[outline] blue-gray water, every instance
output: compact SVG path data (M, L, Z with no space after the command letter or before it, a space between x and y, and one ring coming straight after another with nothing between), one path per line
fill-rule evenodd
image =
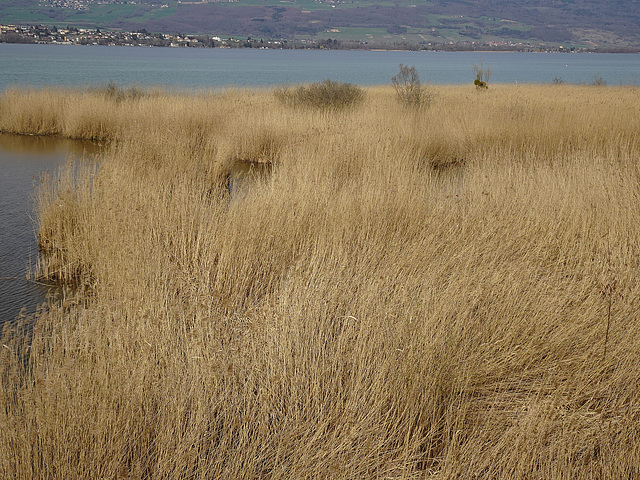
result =
M548 83L557 77L568 83L591 83L597 76L611 85L640 83L640 54L591 54L545 53L359 51L162 48L93 46L0 44L0 91L11 85L40 87L51 85L82 86L113 82L123 85L152 85L194 88L220 87L233 85L252 86L319 81L327 78L364 85L388 84L401 63L415 66L424 82L435 84L465 84L474 81L473 65L482 63L492 69L491 83Z
M33 313L39 303L44 301L47 288L32 281L28 283L26 276L29 269L35 265L37 250L33 205L35 187L42 173L49 171L53 173L70 156L81 157L87 149L95 152L95 147L87 143L51 138L0 134L0 329L4 322L15 318L25 306L27 313Z

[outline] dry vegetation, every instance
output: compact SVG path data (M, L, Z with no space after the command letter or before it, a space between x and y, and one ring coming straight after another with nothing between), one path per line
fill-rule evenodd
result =
M495 85L479 93L472 87L437 87L429 109L408 110L397 102L392 87L369 88L362 103L350 109L322 110L284 105L269 91L229 91L220 93L131 95L117 100L99 92L9 90L0 99L0 130L108 140L110 146L97 166L72 165L44 182L38 193L39 239L44 256L40 274L75 285L74 293L38 316L7 327L0 351L0 478L174 479L329 478L369 479L623 479L640 477L640 166L640 91L636 88ZM228 193L234 162L272 163L271 175Z

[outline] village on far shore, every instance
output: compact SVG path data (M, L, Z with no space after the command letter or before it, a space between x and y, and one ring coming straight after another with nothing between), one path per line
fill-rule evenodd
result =
M632 49L621 47L613 50L594 47L567 47L560 45L537 44L525 42L454 42L417 44L404 42L390 44L332 39L268 39L248 37L180 34L149 32L144 29L134 32L96 28L78 28L71 26L62 27L39 25L8 25L0 24L0 43L83 45L128 46L213 48L252 48L275 49L331 49L354 50L427 50L450 51L510 51L533 52L561 52L576 53L591 52L614 53L638 53L639 49Z

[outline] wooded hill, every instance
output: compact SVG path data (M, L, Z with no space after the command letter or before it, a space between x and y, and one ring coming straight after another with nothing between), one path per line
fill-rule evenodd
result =
M239 0L231 2L179 2L175 0L145 0L134 2L101 0L100 4L94 0L5 0L0 7L0 22L5 23L32 23L119 28L132 31L142 29L158 32L176 32L292 39L304 38L417 43L526 42L610 47L640 46L640 4L633 0L435 0L426 2L418 0L298 0L288 1L266 0Z

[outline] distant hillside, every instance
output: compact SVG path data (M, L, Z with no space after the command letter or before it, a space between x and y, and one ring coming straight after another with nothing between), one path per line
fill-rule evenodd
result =
M0 10L0 22L52 24L155 31L245 36L264 38L326 38L391 43L396 42L427 43L516 42L543 43L609 47L616 46L640 46L640 2L635 0L436 0L427 2L418 0L289 0L238 0L231 2L179 2L175 0L139 0L135 1L97 0L3 0Z

